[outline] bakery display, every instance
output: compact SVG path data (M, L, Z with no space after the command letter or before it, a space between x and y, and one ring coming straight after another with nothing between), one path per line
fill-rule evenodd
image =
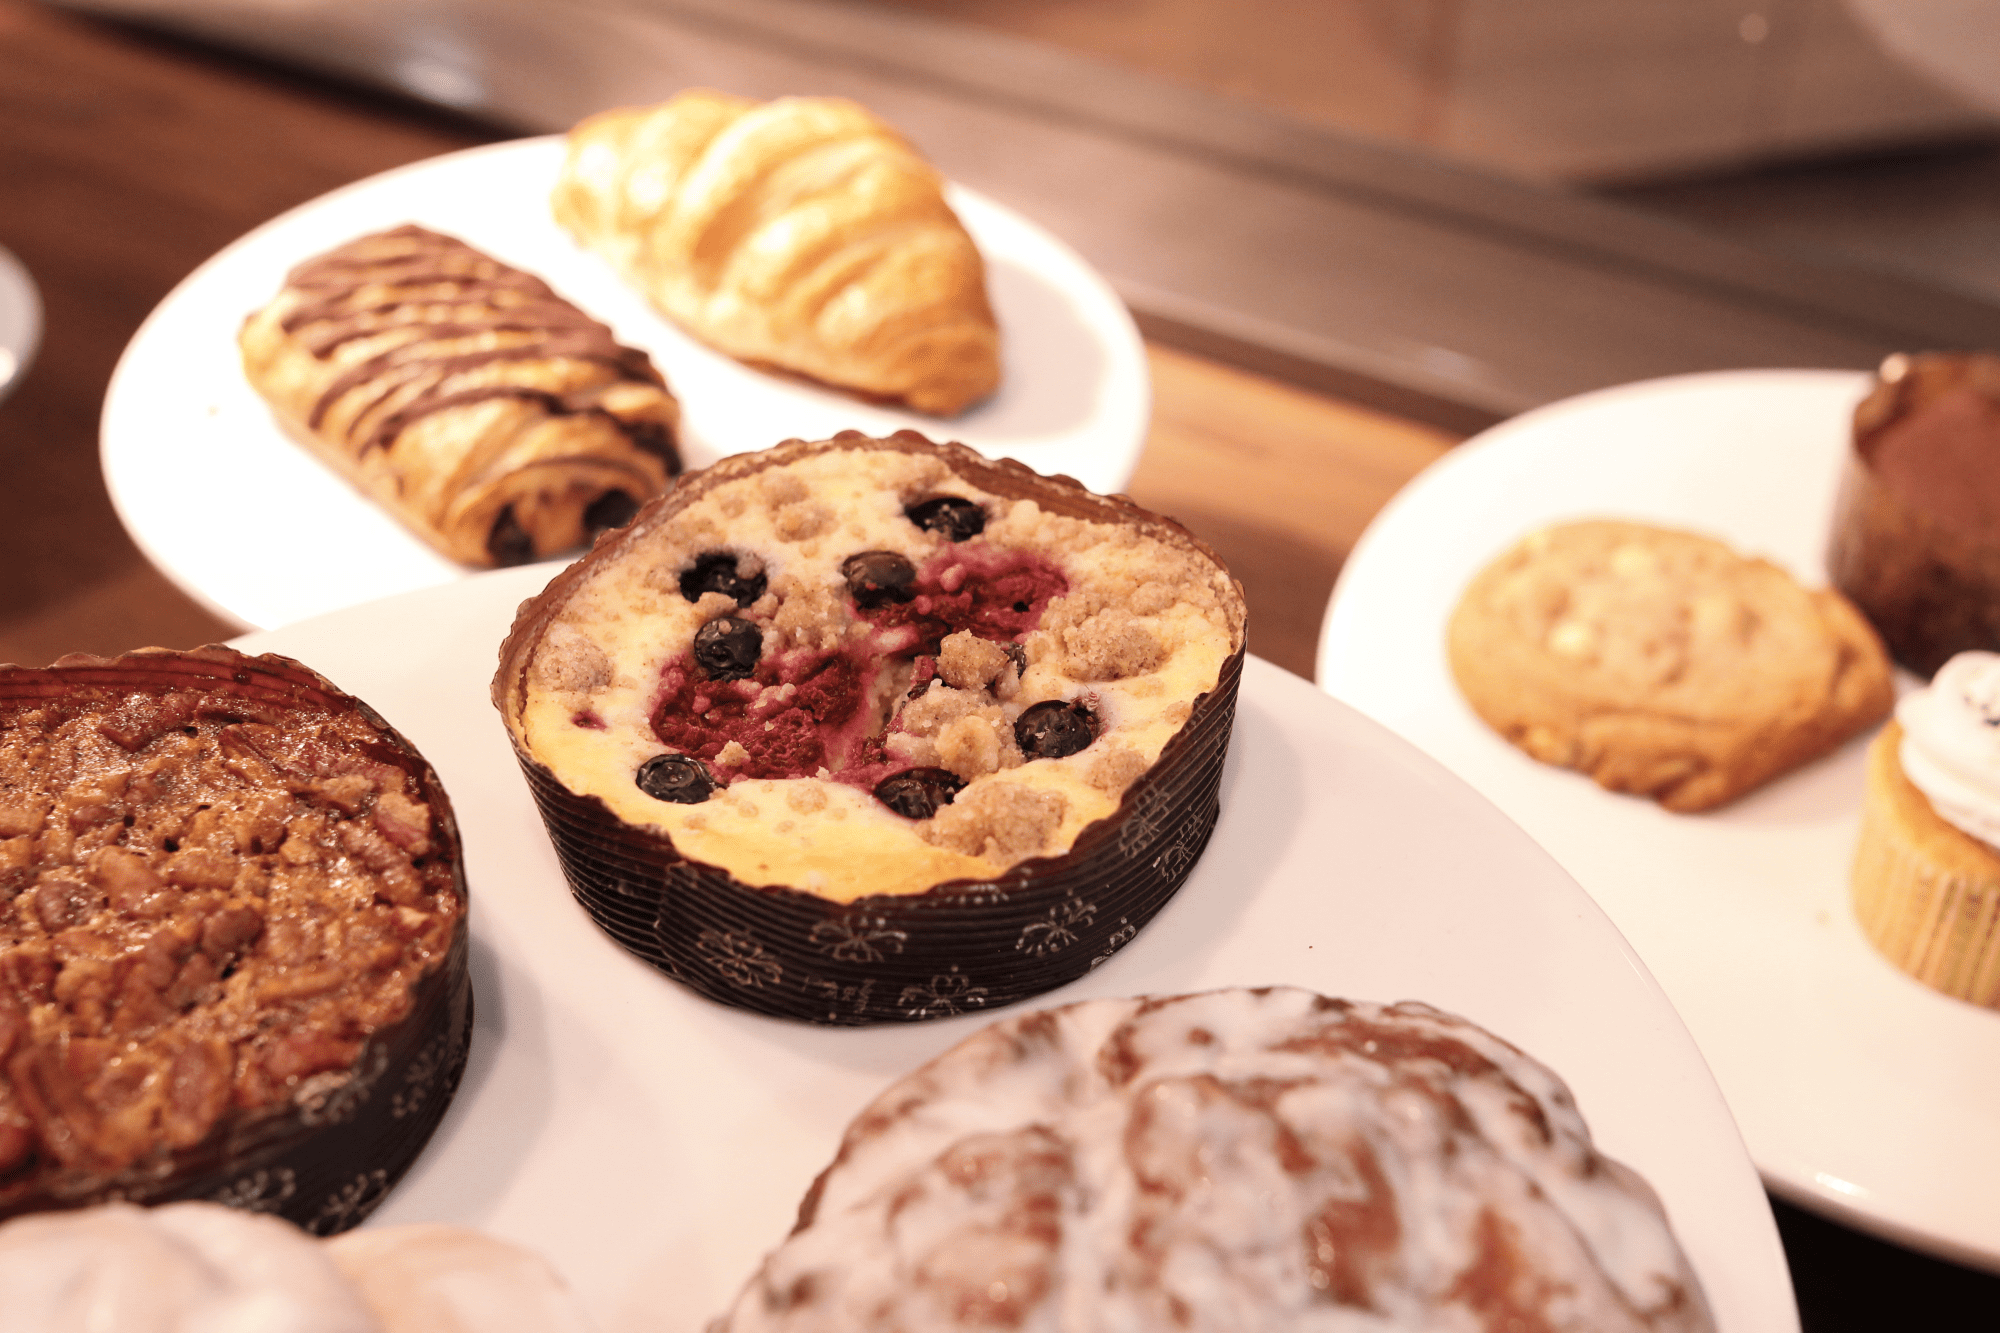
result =
M599 254L652 304L698 339L740 360L801 375L873 398L900 401L921 412L949 416L992 394L1000 380L999 337L986 289L984 260L945 199L939 174L892 128L854 101L822 97L784 97L766 103L697 88L658 105L605 111L576 125L551 203L556 220L580 243Z
M681 467L676 442L679 407L645 353L618 343L611 332L533 277L438 232L408 225L358 239L294 267L276 298L243 322L238 339L245 373L284 430L438 550L466 565L489 567L543 559L582 545L594 532L622 524L647 500L664 491Z
M732 457L688 478L526 603L503 647L492 691L575 894L613 937L705 996L767 1013L835 1024L911 1020L1008 1003L1069 981L1130 939L1187 877L1212 831L1245 642L1242 591L1210 550L1176 524L1118 499L906 431L882 440L851 433Z
M182 653L148 650L110 659L73 654L46 668L0 667L0 1217L122 1198L144 1203L204 1198L279 1214L321 1234L339 1231L365 1218L413 1161L446 1110L465 1062L471 1013L464 877L453 810L431 766L371 710L295 661L213 647Z
M195 1329L274 1333L586 1333L591 1324L553 1268L532 1252L472 1228L437 1225L368 1228L321 1240L278 1218L204 1202L175 1203L147 1209L117 1201L69 1212L23 1217L0 1225L0 1289L8 1292L4 1326L14 1333L170 1333Z
M1852 446L1843 470L1828 556L1829 578L1874 622L1895 661L1926 679L1961 650L2000 651L2000 356L1989 354L1927 354L1888 357L1854 413Z
M1747 557L1708 537L1630 522L1590 520L1555 525L1532 533L1475 574L1450 616L1447 645L1452 676L1475 713L1512 743L1542 762L1578 769L1609 790L1649 796L1671 811L1692 812L1716 807L1828 751L1888 713L1892 700L1891 673L1881 644L1863 617L1835 591L1808 591L1769 561Z
M1868 758L1866 797L1853 869L1852 888L1856 918L1867 936L1890 962L1933 988L1976 1004L2000 1008L2000 815L2000 654L1969 652L1953 656L1926 688L1907 695L1897 704L1896 718L1872 743Z
M750 1280L713 1333L794 1330L1176 1328L1188 1330L1386 1328L1690 1331L1714 1328L1702 1290L1652 1189L1636 1173L1600 1153L1560 1077L1490 1032L1422 1004L1377 1005L1276 988L1087 1002L1014 1016L986 1028L890 1087L852 1121L833 1160L806 1192L795 1227Z

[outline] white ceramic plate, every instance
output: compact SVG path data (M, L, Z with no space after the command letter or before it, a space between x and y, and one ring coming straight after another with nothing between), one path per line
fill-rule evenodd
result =
M0 246L0 399L4 399L25 374L38 346L41 329L41 309L38 293L26 269L10 251Z
M570 898L487 693L498 645L518 603L555 572L543 565L475 577L238 641L302 659L375 706L435 763L460 815L473 897L475 1036L467 1077L436 1139L377 1217L383 1223L446 1219L479 1225L543 1251L569 1278L607 1329L691 1333L720 1310L792 1222L798 1202L854 1112L892 1080L971 1032L977 1016L891 1029L826 1030L729 1011L697 998L616 947ZM1577 885L1487 802L1407 744L1276 667L1249 662L1215 838L1184 890L1129 947L1049 1001L1255 983L1296 983L1356 998L1425 1000L1490 1027L1565 1075L1604 1150L1641 1170L1657 1188L1727 1330L1770 1333L1798 1327L1784 1261L1766 1199L1713 1080L1658 987Z
M547 202L563 153L562 139L544 136L450 154L372 177L303 205L243 236L192 273L153 312L129 344L111 381L102 418L101 461L116 509L142 551L178 586L217 615L244 628L267 628L388 595L456 580L469 572L432 550L281 432L243 376L234 337L244 317L276 295L289 268L362 234L413 221L443 231L535 275L652 356L683 405L684 452L691 467L792 437L821 438L850 427L879 435L907 427L1077 479L1100 493L1126 489L1150 419L1150 386L1143 345L1126 308L1097 273L1065 245L1017 214L968 190L952 186L950 200L983 252L1003 341L1003 386L993 398L949 420L864 403L842 394L755 371L698 344L667 322L553 222Z
M1848 909L1848 871L1862 802L1864 737L1722 810L1698 816L1670 815L1647 801L1605 793L1579 775L1535 763L1481 723L1458 695L1443 654L1444 626L1463 586L1481 566L1534 526L1579 516L1626 517L1707 532L1776 561L1813 587L1825 584L1824 554L1852 408L1867 380L1849 372L1746 372L1683 376L1588 394L1518 417L1457 448L1395 497L1364 534L1340 575L1323 632L1317 677L1324 688L1415 742L1487 795L1535 836L1596 898L1654 972L1695 1035L1770 1186L1792 1200L1906 1244L2000 1271L2000 1015L1943 997L1894 970L1865 942Z

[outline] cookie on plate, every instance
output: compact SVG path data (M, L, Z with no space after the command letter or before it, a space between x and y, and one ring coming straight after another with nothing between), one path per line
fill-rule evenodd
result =
M1578 769L1608 789L1650 796L1670 810L1687 813L1716 807L1828 751L1888 713L1893 697L1889 663L1875 631L1838 592L1808 590L1770 561L1748 557L1709 537L1630 522L1593 520L1553 526L1531 534L1474 576L1452 615L1448 632L1449 660L1460 689L1476 713L1511 742L1542 762Z

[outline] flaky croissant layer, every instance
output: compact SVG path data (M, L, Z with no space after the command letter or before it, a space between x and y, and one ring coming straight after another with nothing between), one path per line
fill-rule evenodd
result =
M954 414L994 392L1000 377L999 340L979 251L944 198L942 178L895 131L860 105L843 99L792 97L763 102L694 89L658 106L608 111L577 124L551 203L556 220L689 333L733 356L939 415Z
M284 428L430 543L459 562L480 566L521 563L577 547L595 530L620 524L678 473L678 405L644 352L618 344L611 332L534 278L454 239L414 225L356 239L296 267L272 302L247 319L238 336L246 373Z

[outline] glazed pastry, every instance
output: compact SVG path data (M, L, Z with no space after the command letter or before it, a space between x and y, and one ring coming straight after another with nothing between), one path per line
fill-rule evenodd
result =
M1983 1006L2000 1008L2000 829L2000 654L1969 652L1952 657L1927 688L1907 695L1897 704L1897 716L1870 747L1864 812L1851 881L1857 921L1878 949L1896 966L1942 992Z
M1828 557L1830 579L1875 623L1896 662L1927 679L1956 653L1969 650L2000 651L2000 356L1988 354L1929 354L1889 357L1854 415L1852 445L1843 474Z
M1650 796L1671 811L1690 812L1716 807L1830 750L1888 713L1893 695L1888 659L1868 623L1837 592L1806 590L1771 562L1744 557L1708 537L1626 522L1588 520L1536 531L1482 570L1464 591L1448 625L1448 656L1460 690L1476 713L1515 745L1542 762L1578 769L1608 789Z
M146 1209L116 1202L77 1210L22 1218L0 1225L0 1289L8 1294L2 1326L12 1333L181 1333L192 1330L274 1333L586 1333L590 1323L552 1269L538 1255L470 1228L432 1224L369 1228L321 1241L279 1218L197 1201Z
M851 433L732 457L692 476L526 604L503 648L494 693L575 892L609 932L679 979L724 1002L824 1023L908 1020L1009 1002L1071 979L1130 939L1188 876L1212 829L1245 641L1242 591L1211 551L1176 524L1119 499L908 432L880 440Z
M610 332L534 278L451 238L414 225L358 239L293 269L277 298L246 321L238 336L245 372L284 429L439 551L464 564L483 567L526 563L581 546L594 533L626 522L642 503L663 491L681 465L675 445L679 406L644 352L618 344Z
M0 666L0 1217L116 1199L146 1203L205 1198L278 1213L322 1235L360 1223L411 1165L450 1102L466 1057L471 1013L464 876L452 810L434 770L371 710L294 661L213 647L183 654L152 650L110 659L72 655L43 670Z
M789 96L766 103L695 89L657 106L608 111L577 124L551 204L557 221L686 331L729 355L939 415L952 415L994 392L1000 377L998 332L986 292L983 259L947 202L937 173L892 129L853 101Z
M1375 1005L1274 988L1140 999L1104 999L1006 1018L889 1087L850 1124L834 1159L807 1191L793 1232L770 1255L711 1333L890 1333L897 1330L1177 1329L1195 1333L1288 1329L1537 1330L1543 1333L1703 1333L1714 1328L1701 1288L1650 1186L1601 1152L1557 1075L1491 1033L1422 1004Z

